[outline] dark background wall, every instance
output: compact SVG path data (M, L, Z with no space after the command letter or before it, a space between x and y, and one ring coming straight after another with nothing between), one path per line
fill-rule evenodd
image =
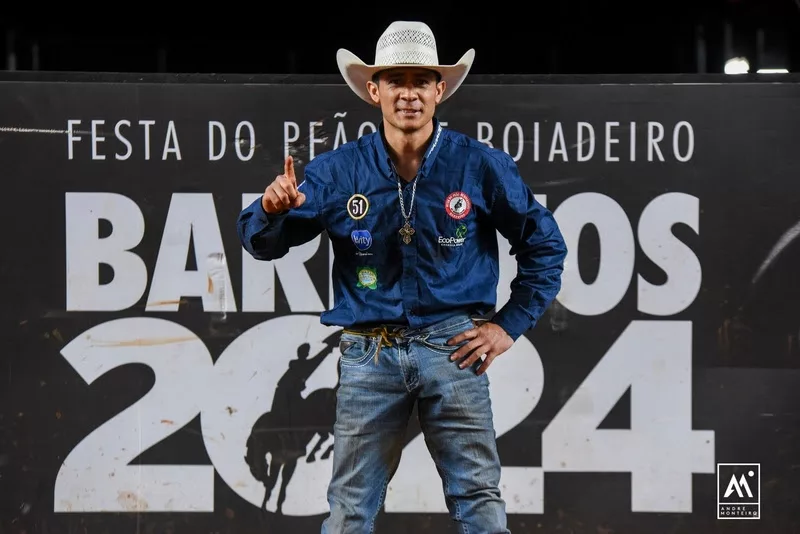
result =
M544 2L491 2L384 3L262 3L156 4L99 4L62 14L40 3L25 16L7 7L3 17L0 68L26 70L163 72L286 73L336 74L334 55L338 47L349 48L371 63L375 42L388 23L397 19L414 19L427 21L437 35L441 61L454 62L469 46L477 49L476 74L704 73L722 73L726 59L745 55L752 71L766 67L800 71L800 0L689 0L650 2L564 0Z

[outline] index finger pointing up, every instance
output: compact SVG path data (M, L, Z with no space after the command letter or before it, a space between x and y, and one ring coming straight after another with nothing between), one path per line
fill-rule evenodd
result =
M296 181L292 156L291 155L286 158L285 163L285 175L293 181Z

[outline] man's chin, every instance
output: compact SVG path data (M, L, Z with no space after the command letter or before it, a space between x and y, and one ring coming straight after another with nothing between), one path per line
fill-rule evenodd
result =
M420 112L412 114L398 113L396 115L397 126L402 129L412 131L418 129L424 125L424 115Z

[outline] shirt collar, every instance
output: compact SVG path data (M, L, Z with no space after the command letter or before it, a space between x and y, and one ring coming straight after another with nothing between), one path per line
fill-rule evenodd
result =
M421 166L417 175L419 177L425 176L429 173L441 145L442 137L444 129L438 119L434 116L433 120L433 137L423 157ZM394 166L386 146L383 123L381 122L379 129L373 137L373 145L375 148L378 161L377 163L384 176L391 177L394 172Z

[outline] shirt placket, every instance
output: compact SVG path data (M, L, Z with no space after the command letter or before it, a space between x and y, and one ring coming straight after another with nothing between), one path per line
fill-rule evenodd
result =
M418 270L418 260L420 232L416 231L410 243L406 244L398 237L398 243L401 248L402 264L401 286L404 309L410 326L415 327L418 323L417 317L419 297ZM409 221L412 227L416 229L416 207L419 203L419 197L411 207ZM410 206L410 189L413 182L409 182L402 189L405 205ZM405 221L401 215L400 220L401 227ZM417 188L416 195L420 196L420 190Z

